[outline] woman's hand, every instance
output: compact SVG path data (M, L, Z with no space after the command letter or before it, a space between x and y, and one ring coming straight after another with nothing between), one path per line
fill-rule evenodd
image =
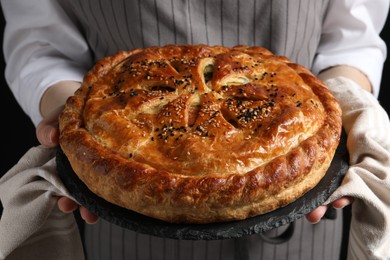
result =
M80 86L80 83L71 81L63 81L54 85L47 90L42 98L41 105L41 112L43 116L43 120L36 126L36 135L38 140L43 146L50 147L56 147L59 143L59 136L58 119L61 112L68 97L74 93ZM65 213L71 213L78 209L80 212L80 216L84 219L86 223L90 224L97 223L98 217L82 206L81 206L71 199L66 197L60 197L58 200L58 208Z
M319 74L319 78L324 81L341 76L348 78L352 80L358 84L361 88L371 92L372 88L371 84L366 75L365 75L359 70L353 67L340 65L341 66L335 66L323 71ZM335 208L343 208L351 204L354 198L348 197L341 197L334 201L329 205L323 205L306 214L306 218L309 222L314 224L319 222L325 214L328 206L332 206Z
M337 199L334 201L329 205L324 205L320 206L307 214L306 213L306 218L310 223L315 224L319 222L322 219L326 212L329 206L333 206L335 208L340 209L345 207L349 205L353 202L353 198L349 197L342 197L338 199Z

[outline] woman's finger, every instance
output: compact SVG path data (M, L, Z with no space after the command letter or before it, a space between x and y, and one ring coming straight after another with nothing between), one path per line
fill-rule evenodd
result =
M95 224L98 220L98 216L97 216L84 207L82 206L80 206L80 215L84 221L88 224Z
M327 209L327 206L323 205L306 214L306 218L310 223L315 224L319 222L325 214Z
M79 206L77 203L70 199L66 197L60 197L58 200L57 204L59 209L63 212L66 213L70 213L76 210Z

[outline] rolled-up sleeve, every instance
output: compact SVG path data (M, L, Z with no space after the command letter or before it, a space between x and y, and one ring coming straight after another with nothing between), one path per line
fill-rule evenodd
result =
M81 81L85 73L91 65L91 56L86 42L76 26L56 0L1 0L2 7L6 23L4 33L3 46L4 58L6 63L5 78L16 99L24 111L31 119L36 126L42 118L39 108L41 98L46 89L55 83L64 80L70 80Z
M338 65L345 65L352 66L360 70L367 75L373 87L373 92L375 96L379 96L379 91L382 74L383 66L387 53L386 44L380 36L380 33L386 21L389 9L389 0L330 0L328 10L323 23L323 30L317 54L313 64L313 72L317 74L321 71L327 68Z

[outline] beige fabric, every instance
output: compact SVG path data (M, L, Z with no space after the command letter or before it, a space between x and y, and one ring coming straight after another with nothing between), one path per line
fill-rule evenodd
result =
M343 111L343 126L348 136L347 145L350 156L350 165L342 184L332 195L326 203L333 201L342 196L351 196L355 198L352 208L352 218L350 234L350 242L348 250L348 259L371 259L390 259L390 128L389 117L373 95L362 89L355 83L347 78L339 77L325 82L340 103Z
M81 241L76 222L72 214L65 214L59 211L56 203L58 194L71 197L56 174L55 157L55 150L44 148L39 146L30 149L20 160L17 164L6 173L0 180L0 198L4 209L0 221L0 259L5 259L10 260L14 259L21 260L27 259L64 260L78 260L84 259L84 255Z

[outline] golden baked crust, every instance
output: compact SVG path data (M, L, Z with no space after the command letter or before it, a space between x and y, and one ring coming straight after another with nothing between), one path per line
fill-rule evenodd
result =
M325 85L308 70L284 57L274 55L264 48L244 46L229 47L198 45L169 45L121 52L101 60L87 73L80 89L68 100L60 119L60 145L75 172L91 191L110 202L148 216L176 223L207 223L245 219L249 217L269 212L294 201L316 185L326 173L339 142L341 131L341 111L337 102Z

